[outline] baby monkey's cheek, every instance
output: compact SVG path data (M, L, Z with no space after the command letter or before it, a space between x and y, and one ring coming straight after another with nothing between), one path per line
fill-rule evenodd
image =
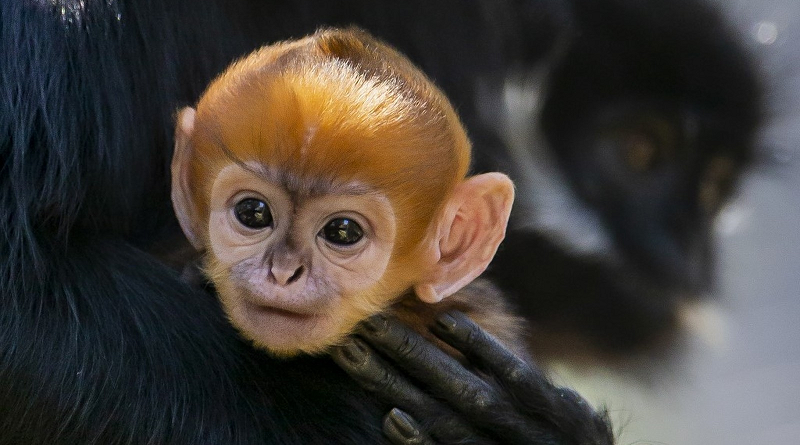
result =
M333 261L323 255L318 260L318 265L323 265L327 275L338 285L342 298L364 293L384 281L391 255L390 246L372 245L358 255L350 259Z

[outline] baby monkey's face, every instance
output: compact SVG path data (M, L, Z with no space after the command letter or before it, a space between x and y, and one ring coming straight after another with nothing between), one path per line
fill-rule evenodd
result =
M192 246L207 254L206 269L233 324L258 345L276 354L317 353L345 337L359 321L383 309L410 290L426 303L435 303L459 290L484 271L503 237L513 198L513 185L505 175L488 173L467 178L471 146L460 120L443 94L405 57L360 30L324 30L306 38L264 47L231 66L208 87L195 108L185 107L178 115L172 169L172 198L178 220Z
M208 225L208 274L216 285L227 314L244 335L257 345L279 355L292 355L300 352L315 353L336 342L353 329L358 321L384 308L399 291L384 282L396 237L396 224L393 209L385 195L357 182L337 183L295 176L290 172L257 163L232 164L221 169L212 184Z

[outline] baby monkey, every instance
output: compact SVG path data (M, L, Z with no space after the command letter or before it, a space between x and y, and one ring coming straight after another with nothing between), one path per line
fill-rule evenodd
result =
M320 353L352 332L358 321L387 310L425 333L424 327L441 311L457 307L513 349L520 349L519 320L504 309L504 303L488 283L470 283L484 271L502 241L513 200L513 184L504 174L490 173L467 177L471 147L463 126L446 97L404 56L361 30L324 29L306 38L266 46L232 65L209 86L194 109L186 107L179 112L172 170L172 200L182 228L194 248L204 253L203 269L215 286L227 315L240 332L258 346L280 356Z

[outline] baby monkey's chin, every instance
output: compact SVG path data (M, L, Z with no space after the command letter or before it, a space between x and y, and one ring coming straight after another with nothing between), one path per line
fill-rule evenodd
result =
M232 307L226 307L232 322L246 338L252 340L255 346L279 357L290 357L302 354L320 354L325 352L328 347L338 342L352 330L353 326L343 326L341 321L332 311L324 313L301 313L264 306L256 305L246 301L240 301Z

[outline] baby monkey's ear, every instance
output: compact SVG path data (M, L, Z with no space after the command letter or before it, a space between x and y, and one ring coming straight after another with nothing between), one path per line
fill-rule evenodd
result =
M420 300L430 303L436 303L458 291L480 275L486 268L493 258L499 245L504 238L514 196L513 182L505 175L498 173L487 173L468 178L457 186L450 200L446 202L441 218L435 226L436 236L432 238L435 245L430 247L435 263L427 277L415 286L415 292Z
M192 198L193 194L190 178L190 165L193 158L193 148L191 142L195 120L195 110L189 106L179 110L175 134L175 144L171 168L172 181L171 186L171 198L176 216L184 233L196 250L203 250L203 239L201 235L203 221Z

